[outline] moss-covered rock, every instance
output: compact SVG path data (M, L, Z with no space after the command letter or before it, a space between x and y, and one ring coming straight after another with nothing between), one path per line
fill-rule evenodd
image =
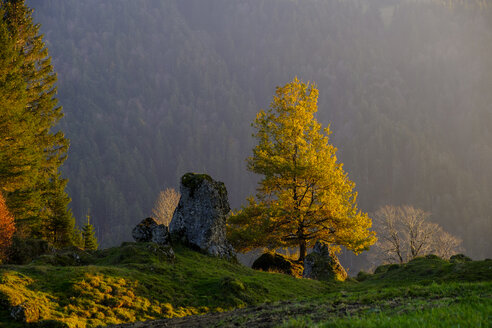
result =
M29 323L38 321L40 316L39 309L36 305L31 302L25 302L21 304L10 308L10 314L13 319L20 322Z
M263 254L253 263L252 268L256 270L259 270L271 272L276 272L291 275L298 278L302 277L303 266L295 261L291 260L284 256L275 252L269 252Z
M189 189L191 194L192 194L200 187L203 182L203 181L207 181L211 183L213 182L213 180L209 175L205 174L201 174L193 173L189 172L189 173L184 174L181 179L181 184L185 187Z
M457 254L450 257L450 262L453 263L460 263L469 262L473 260L469 257L463 254Z
M371 274L364 271L360 271L357 275L356 280L360 282L364 281L371 276Z
M332 254L329 249L329 245L321 241L317 241L311 253L307 255L304 261L304 268L303 277L308 278L326 281L344 281L347 279L348 275L344 268L343 268L335 254Z
M429 255L425 255L426 260L427 259L436 260L441 260L442 258L434 254L427 254Z
M140 242L153 242L165 246L170 246L171 238L169 232L168 227L163 224L159 224L154 218L149 217L142 220L132 231L132 235L135 241Z
M245 290L245 287L242 281L238 279L230 277L224 277L221 281L221 289L236 293L241 292Z
M377 274L383 273L395 270L401 267L400 266L399 264L392 263L394 264L385 264L380 266L375 269L374 273Z
M140 223L136 225L132 231L132 236L136 242L150 242L152 239L152 232L154 228L158 226L158 224L156 220L150 217L143 219Z

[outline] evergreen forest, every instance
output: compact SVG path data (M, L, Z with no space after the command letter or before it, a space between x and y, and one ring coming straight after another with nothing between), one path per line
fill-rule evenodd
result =
M268 107L276 86L285 84L294 77L315 82L319 91L317 120L334 131L329 140L338 148L337 157L356 186L359 207L370 214L385 205L413 205L432 213L431 219L462 240L467 255L478 259L492 256L492 201L492 129L492 5L486 1L336 0L269 0L247 1L213 0L130 0L38 1L30 0L34 21L40 24L58 79L58 100L65 113L58 126L70 140L69 155L61 170L68 180L67 191L72 200L70 206L79 226L83 225L89 211L100 246L109 247L130 239L131 228L149 214L160 190L178 186L179 178L186 172L205 172L226 184L232 208L239 208L255 190L259 178L246 170L246 160L254 145L251 125L257 112Z

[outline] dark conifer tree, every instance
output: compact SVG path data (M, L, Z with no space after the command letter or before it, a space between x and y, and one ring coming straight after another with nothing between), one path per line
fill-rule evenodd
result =
M65 192L65 188L67 181L58 177L55 179L51 179L49 188L50 192L47 196L48 198L48 208L50 209L49 218L45 223L45 231L44 233L50 242L56 247L65 247L76 243L76 237L74 237L75 231L75 222L71 210L67 210L68 205L71 200Z
M0 22L0 187L6 198L7 204L13 216L21 222L33 217L39 205L40 196L35 187L37 172L36 168L39 162L39 154L32 146L35 142L35 137L30 131L34 130L35 124L32 115L27 115L28 109L28 104L26 83L23 77L22 70L23 57L16 49L16 39L12 37L8 24L5 20L6 12L3 3L0 9L0 17L4 18ZM22 228L17 230L22 233Z
M87 222L85 226L83 227L82 231L82 235L84 243L83 247L85 251L86 250L97 250L98 246L97 238L96 238L95 234L95 230L92 224L90 224L90 215L87 215Z
M56 78L47 49L39 32L39 25L33 23L32 10L27 7L23 0L4 0L0 3L3 11L2 19L8 30L10 39L12 40L18 61L17 74L21 75L23 80L24 106L17 121L9 118L14 130L19 133L14 139L23 144L18 149L20 158L25 158L25 170L16 173L18 183L6 190L7 202L16 219L16 223L27 236L40 237L51 241L56 246L69 244L75 220L67 207L70 200L64 190L66 183L60 176L59 168L67 157L68 141L61 131L53 132L53 128L61 118L63 114L56 98ZM14 167L4 159L0 165L7 167ZM11 173L6 172L7 176L13 177Z

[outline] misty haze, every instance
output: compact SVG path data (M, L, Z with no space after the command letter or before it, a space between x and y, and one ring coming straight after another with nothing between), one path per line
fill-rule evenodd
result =
M179 1L117 1L32 1L35 19L41 23L59 79L58 86L60 103L66 108L63 129L71 141L70 153L64 168L75 216L82 221L90 208L99 241L106 247L130 239L129 231L142 217L150 215L153 203L160 190L170 187L177 188L180 176L188 171L205 172L226 183L232 207L237 208L255 191L257 178L246 171L244 163L253 145L250 125L257 111L268 106L276 86L286 83L295 76L316 83L320 91L318 118L323 125L331 124L333 144L339 149L338 156L357 188L360 207L372 213L383 205L414 205L432 213L432 220L461 238L467 253L475 258L492 257L492 209L490 199L492 192L492 94L490 90L492 79L492 19L477 7L464 9L441 6L438 1L336 1L245 1Z

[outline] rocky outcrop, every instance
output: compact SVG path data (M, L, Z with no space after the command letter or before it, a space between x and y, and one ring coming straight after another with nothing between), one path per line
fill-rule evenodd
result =
M210 176L203 174L186 173L181 179L181 184L180 188L181 196L179 203L175 211L171 222L169 228L172 239L180 241L192 247L200 250L212 255L229 259L235 258L235 251L226 239L226 218L230 210L227 196L227 192L224 183L213 180Z
M171 240L169 231L168 227L162 224L159 224L158 226L153 229L152 234L151 242L158 243L156 244L163 245L170 245Z
M303 277L308 278L327 281L344 281L348 276L346 272L335 255L330 253L329 245L321 241L317 241L311 253L307 255L304 261L304 268Z
M16 306L12 306L10 309L10 315L14 320L26 323L29 323L34 322L39 320L40 312L39 314L39 309L36 305L32 303L25 302Z
M450 262L453 263L460 263L469 262L473 260L469 257L463 254L456 254L450 257Z
M252 268L256 270L260 270L270 272L276 272L291 275L298 278L302 277L303 269L302 265L296 262L289 259L282 255L275 252L269 252L263 254L253 263Z
M158 224L154 219L149 217L143 220L133 229L132 234L133 238L138 242L154 242L160 245L166 246L170 245L170 236L168 228L162 224Z

